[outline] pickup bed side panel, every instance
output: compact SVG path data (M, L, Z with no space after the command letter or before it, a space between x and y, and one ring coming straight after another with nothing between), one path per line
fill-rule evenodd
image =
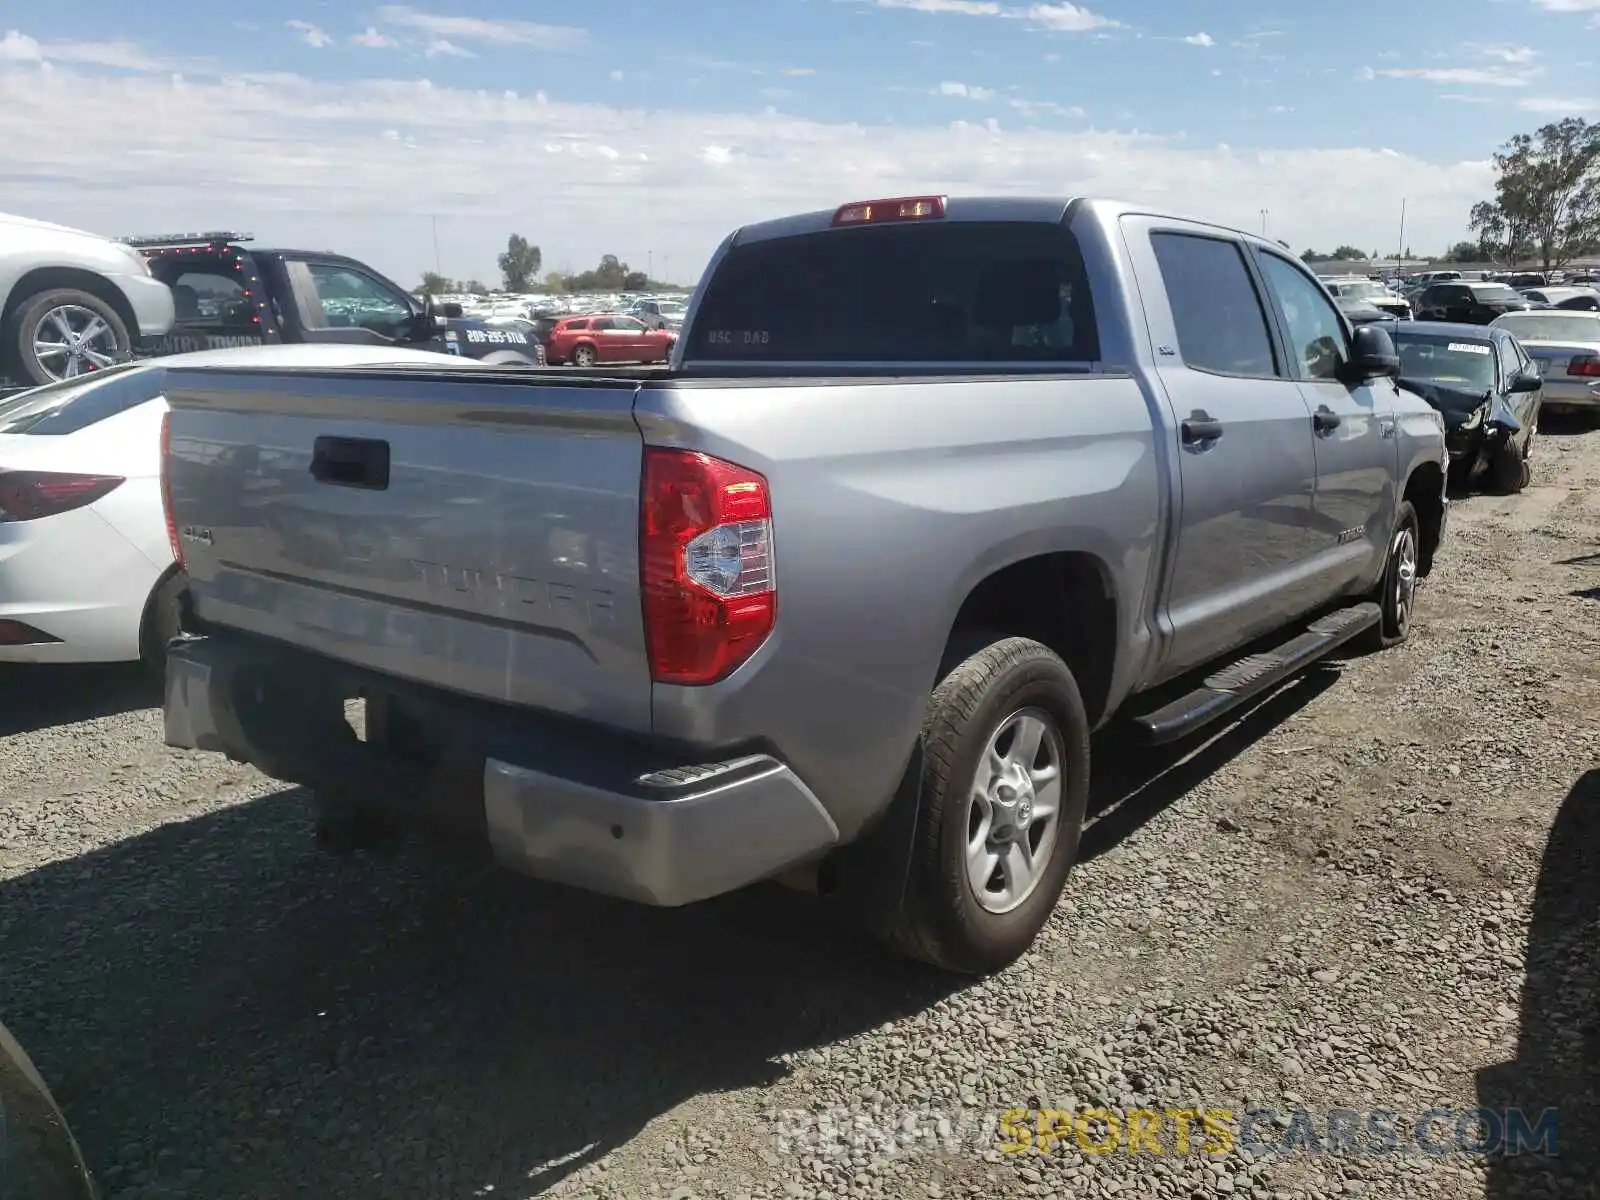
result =
M718 686L653 688L656 733L708 746L750 740L767 742L810 785L847 839L884 809L909 758L954 618L970 590L992 572L1032 555L1075 550L1097 558L1119 601L1119 642L1145 627L1142 606L1157 539L1162 468L1147 400L1136 380L1125 376L1070 376L852 379L847 381L687 383L641 392L635 412L648 444L696 448L764 473L773 489L777 630L751 661Z
M198 618L378 671L488 699L648 732L651 691L638 590L638 509L643 445L631 414L633 386L564 387L532 385L527 376L473 371L471 382L449 380L449 372L364 368L359 371L170 370L167 385L172 411L172 491ZM347 486L315 477L312 468L320 438L324 447L382 444L388 456L385 486Z

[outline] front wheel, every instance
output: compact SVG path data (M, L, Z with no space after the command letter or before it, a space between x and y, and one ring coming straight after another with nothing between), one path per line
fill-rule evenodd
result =
M1089 773L1089 725L1079 690L1069 667L1048 647L1025 638L999 638L955 666L938 682L929 701L924 724L922 800L907 896L890 943L903 954L958 973L983 974L1004 968L1028 951L1054 909L1076 857L1087 802Z
M92 373L126 360L131 353L132 340L126 325L112 306L93 294L73 287L46 290L20 302L5 332L3 351L25 382L39 385Z
M1364 640L1364 650L1378 650L1401 644L1409 635L1415 603L1420 561L1420 523L1410 501L1402 501L1399 506L1382 577L1371 599L1378 604L1381 614L1380 622Z
M596 361L596 351L590 346L578 346L573 353L572 360L575 366L582 368L589 368L594 366Z
M1531 472L1523 451L1512 439L1506 438L1494 452L1490 467L1490 486L1496 493L1508 495L1522 491L1530 480Z

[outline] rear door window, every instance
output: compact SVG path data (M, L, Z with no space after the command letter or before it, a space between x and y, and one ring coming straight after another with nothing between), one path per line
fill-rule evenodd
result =
M1093 307L1077 243L1069 229L1051 223L931 221L830 230L733 246L711 275L688 340L693 360L813 363L1024 363L1097 361L1100 356Z
M63 435L73 433L154 399L160 394L165 371L158 365L149 363L132 363L109 368L93 375L46 385L9 398L0 403L0 435Z
M1168 296L1183 362L1190 368L1211 373L1255 377L1273 377L1279 375L1265 312L1239 245L1228 239L1158 231L1150 239Z
M179 325L247 329L252 328L252 318L256 315L254 302L247 296L237 273L219 269L185 269L170 281L175 303L175 319Z

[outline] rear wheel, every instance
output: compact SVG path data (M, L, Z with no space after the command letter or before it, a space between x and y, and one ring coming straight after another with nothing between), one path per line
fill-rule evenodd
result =
M1049 648L1027 638L1003 638L988 644L947 672L930 697L924 727L922 803L906 901L890 941L901 953L955 972L979 974L1001 969L1025 954L1053 912L1076 856L1088 794L1089 726L1079 691L1069 667Z
M575 366L582 368L594 367L596 360L596 353L593 347L585 346L578 346L573 353L573 362Z
M141 661L150 672L159 678L164 677L168 646L181 632L182 597L187 585L187 577L181 570L173 570L159 582L147 602L140 638Z

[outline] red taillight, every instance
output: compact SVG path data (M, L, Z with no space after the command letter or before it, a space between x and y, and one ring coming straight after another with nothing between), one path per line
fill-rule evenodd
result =
M33 471L0 471L0 522L30 521L59 514L96 502L125 481L122 477L88 474Z
M1588 355L1573 358L1569 363L1566 372L1569 376L1592 377L1600 377L1600 356Z
M179 569L186 569L186 561L176 521L171 492L171 415L169 410L162 416L160 439L160 481L161 497L170 550Z
M941 218L946 214L946 198L942 196L921 196L917 197L893 198L854 203L839 207L831 223L835 226Z
M645 632L653 680L664 683L704 686L725 677L752 655L773 629L777 611L770 494L766 479L758 473L702 453L652 448L646 449L641 504L641 573Z

